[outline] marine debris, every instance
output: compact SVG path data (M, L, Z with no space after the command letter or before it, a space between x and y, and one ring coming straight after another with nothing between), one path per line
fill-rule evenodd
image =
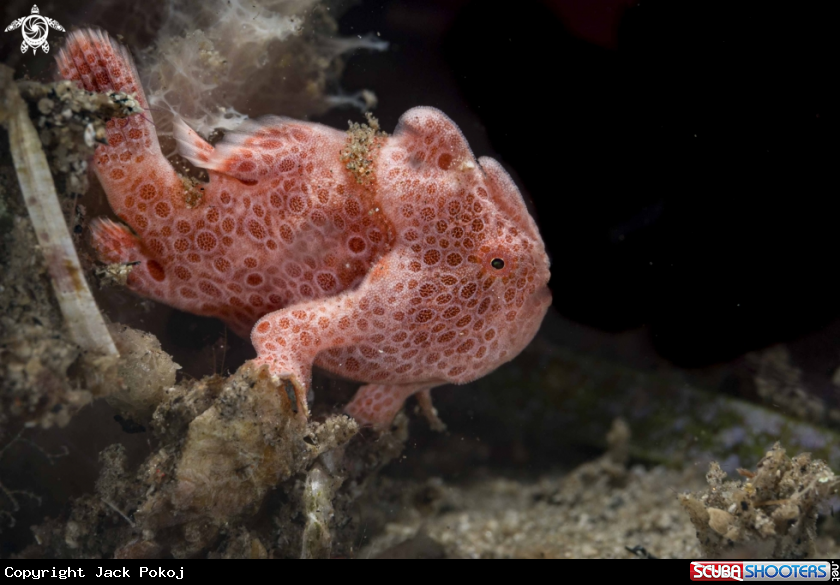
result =
M10 147L23 198L29 212L41 251L45 256L55 292L71 337L83 350L102 357L117 358L118 353L88 286L59 202L52 176L39 135L31 121L28 107L21 97L18 87L13 81L13 70L2 66L0 74L4 91L0 120L8 130ZM45 114L55 107L51 99L44 97L39 100L39 109ZM72 104L66 103L67 119L73 116ZM69 102L73 92L68 91L60 95ZM69 89L69 83L63 87Z

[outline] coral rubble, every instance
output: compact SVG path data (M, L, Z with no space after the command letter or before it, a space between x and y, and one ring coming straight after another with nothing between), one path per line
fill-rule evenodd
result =
M726 482L726 475L717 463L712 463L706 477L709 487L704 493L682 495L680 499L695 526L703 555L708 558L734 557L787 559L812 558L816 555L816 523L820 505L826 502L829 496L836 493L840 480L823 461L812 459L808 452L790 458L777 442L757 465L755 471L738 469L744 479Z
M161 556L190 557L201 555L221 556L328 557L333 553L332 530L347 525L347 505L359 495L366 477L399 452L391 441L361 442L351 449L346 449L358 432L358 425L344 414L309 423L296 415L288 395L277 392L266 371L245 366L227 380L216 376L166 389L149 423L160 445L136 470L128 470L122 447L113 445L101 453L102 471L94 494L74 500L67 517L52 519L34 529L37 542L25 552L25 556L73 558L96 557L141 558ZM275 519L271 525L260 521L260 517Z

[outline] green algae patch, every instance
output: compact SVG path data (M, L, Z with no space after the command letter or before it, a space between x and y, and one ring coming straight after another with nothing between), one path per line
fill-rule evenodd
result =
M781 412L725 395L717 394L689 384L679 372L658 372L642 371L538 341L519 358L493 375L476 383L493 404L475 416L510 416L521 419L525 440L542 444L604 446L603 438L613 419L620 416L630 425L634 438L630 456L643 461L679 467L698 462L721 461L725 467L733 469L761 459L769 446L780 440L791 451L810 453L833 468L840 468L840 450L832 447L840 444L840 436L835 430L799 420Z

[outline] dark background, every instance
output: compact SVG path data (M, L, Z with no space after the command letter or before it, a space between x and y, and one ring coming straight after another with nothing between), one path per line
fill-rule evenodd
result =
M460 125L477 155L494 155L510 170L532 202L552 260L554 307L566 318L610 332L646 327L658 353L683 368L710 365L776 342L791 340L830 325L838 316L835 258L837 249L836 94L828 92L836 73L837 37L828 3L702 2L595 0L444 1L370 0L351 8L340 21L343 35L378 32L393 45L387 53L351 57L342 83L346 89L374 88L381 101L376 111L385 130L392 130L401 112L417 104L439 106ZM341 111L324 118L341 125L348 116Z
M531 201L551 258L554 307L541 334L588 353L612 354L638 367L668 363L697 371L737 369L742 354L780 342L794 342L794 356L825 398L838 398L830 379L840 357L840 328L837 277L837 93L829 93L837 78L837 26L828 4L601 0L367 0L356 3L340 17L338 36L377 33L392 46L384 53L361 52L347 59L342 90L372 89L380 100L375 112L384 130L392 131L403 111L418 105L438 106L460 126L477 156L493 156L502 162ZM3 479L28 478L43 494L44 507L27 508L14 531L4 534L3 550L12 553L31 541L28 526L60 513L70 496L89 492L100 466L95 454L113 441L130 445L138 460L149 450L147 434L125 435L102 401L82 412L66 430L39 431L32 443L53 454L66 445L72 455L51 468L30 444L6 454L17 465ZM487 415L489 395L463 389L435 392L436 403L453 434L429 436L426 424L415 425L407 454L424 464L421 475L469 472L475 462L518 463L541 454L515 445L528 428L526 416L508 416L507 427ZM110 291L110 317L121 320L115 304L123 301L140 329L153 330L190 376L235 368L254 354L246 340L232 339L222 366L209 348L224 334L222 324L158 306L138 313L136 297ZM23 64L18 52L19 37L0 36L0 61L16 64L35 77L48 78L54 52ZM70 27L86 25L87 0L63 3L46 0L40 10ZM357 110L337 110L317 119L339 128L363 118ZM320 400L329 383L320 378L317 403L335 409L348 400L357 385L347 385L340 397ZM31 1L14 0L6 7L15 17L28 13ZM553 448L569 461L572 449L566 443ZM547 448L545 456L557 465L557 453ZM248 111L253 116L282 111Z

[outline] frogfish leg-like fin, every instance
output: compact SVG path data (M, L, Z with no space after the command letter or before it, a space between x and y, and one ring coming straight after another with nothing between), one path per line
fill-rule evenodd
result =
M345 407L345 412L354 418L359 424L372 426L376 430L382 431L388 428L397 414L402 408L406 399L412 395L416 395L423 411L429 419L433 429L438 430L443 430L443 424L439 419L433 407L428 393L430 389L440 383L417 383L413 384L390 385L386 384L370 384L362 386L357 392L352 400Z

